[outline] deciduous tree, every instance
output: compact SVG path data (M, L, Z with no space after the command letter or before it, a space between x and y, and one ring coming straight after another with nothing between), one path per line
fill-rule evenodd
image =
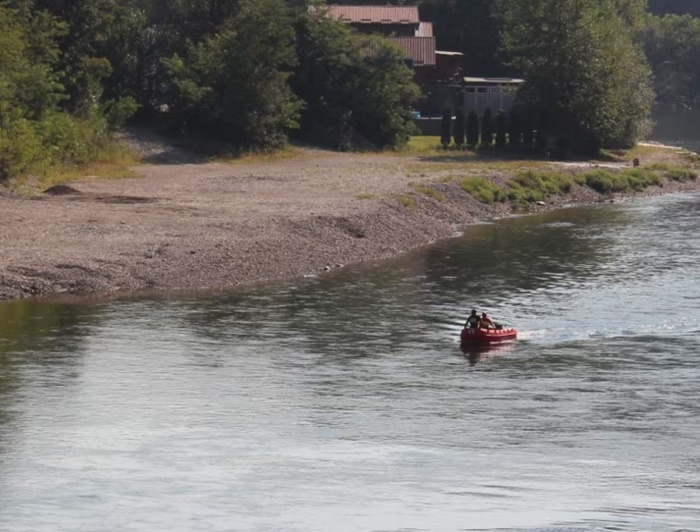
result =
M619 12L621 3L612 0L503 0L504 44L512 65L521 71L526 81L520 93L520 102L546 114L549 118L547 134L562 152L594 154L603 146L614 147L630 146L648 131L650 110L653 100L650 71L642 52L633 40L633 27Z
M235 146L256 149L278 148L285 142L287 133L298 125L300 103L289 88L288 79L296 62L293 27L288 9L283 0L243 0L237 13L228 27L199 44L191 44L185 57L175 56L166 62L179 91L179 109L185 114L188 128L201 134L226 140Z

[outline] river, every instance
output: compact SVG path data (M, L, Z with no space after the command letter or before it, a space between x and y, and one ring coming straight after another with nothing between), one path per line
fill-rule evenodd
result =
M184 531L446 531L455 530L600 531L700 531L700 195L672 195L619 204L578 208L469 227L464 236L421 249L393 260L340 270L328 275L225 294L83 303L17 302L0 304L0 528L3 532ZM518 342L486 352L462 353L457 342L461 325L472 305L521 331Z

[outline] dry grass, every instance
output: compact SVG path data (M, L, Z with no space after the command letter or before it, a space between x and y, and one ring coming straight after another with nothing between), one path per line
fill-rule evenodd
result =
M445 153L445 151L442 147L440 141L440 137L436 136L412 136L410 139L406 147L401 153L418 153L422 154L429 153Z
M376 199L379 197L375 194L367 193L360 193L362 194L357 194L355 197L358 199L365 200L369 200Z
M415 189L416 192L441 202L446 201L446 198L442 194L431 187L430 187L412 182L408 185Z
M83 166L64 166L53 168L44 175L40 176L25 176L12 179L8 184L11 189L21 194L32 194L59 184L63 184L88 177L112 179L139 177L130 167L139 163L138 157L131 151L122 147L116 147L104 153L98 160Z
M414 198L407 195L398 195L394 197L397 198L396 199L402 207L410 208L414 209L417 208L417 204Z
M241 154L216 157L213 161L231 164L273 163L291 160L302 160L310 155L302 149L294 146L288 145L281 149L271 152L245 152Z

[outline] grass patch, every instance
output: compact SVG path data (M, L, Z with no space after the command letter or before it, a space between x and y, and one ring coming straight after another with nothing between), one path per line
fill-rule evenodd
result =
M673 165L665 163L656 163L645 168L661 172L666 178L682 182L695 181L698 176L696 172L688 168L676 165Z
M219 156L214 157L213 161L231 164L242 163L271 163L290 160L302 159L309 156L296 146L287 145L286 147L271 151L264 151L260 152L250 151L237 152L232 150Z
M516 176L508 180L507 184L511 189L508 194L508 199L517 203L529 203L543 200L550 196L564 194L570 192L574 182L571 176L564 174L545 172L533 169L519 171Z
M696 153L688 151L685 151L681 153L681 155L689 164L694 165L700 166L700 155Z
M139 158L127 148L115 143L104 149L95 161L82 165L61 165L50 168L40 175L18 177L8 181L9 187L18 193L33 193L38 190L42 191L53 186L89 177L116 179L114 178L129 178L138 177L137 173L133 171L129 167L139 163Z
M409 186L413 187L417 192L426 196L434 199L438 201L443 202L447 199L440 193L434 189L430 187L421 185L411 182Z
M616 173L611 172L604 170L599 169L581 173L576 175L575 180L578 184L590 187L600 193L607 194L624 190L627 185L626 180Z
M491 204L506 201L506 196L505 191L500 187L492 182L480 177L466 177L461 181L460 186L462 189L476 199L486 204Z
M415 200L411 197L406 195L399 195L396 199L402 207L411 208L415 209L416 207L417 209L417 204Z
M609 162L623 162L630 161L635 158L640 158L658 154L668 150L667 148L651 145L637 145L628 149L604 149L600 150L600 155L594 159Z
M576 182L580 184L588 186L600 193L607 194L611 194L617 192L642 191L649 186L654 185L661 186L662 182L661 178L657 172L651 169L645 168L636 168L634 169L628 169L621 172L612 172L600 169L582 173L576 176Z
M356 198L359 199L366 200L377 199L377 195L368 193L363 193L356 195Z
M629 188L635 191L642 191L651 185L662 186L662 180L658 173L652 170L643 168L626 169L621 173L624 178L626 178Z
M440 136L420 136L412 136L409 140L406 146L405 151L416 153L438 151L444 151L440 141Z

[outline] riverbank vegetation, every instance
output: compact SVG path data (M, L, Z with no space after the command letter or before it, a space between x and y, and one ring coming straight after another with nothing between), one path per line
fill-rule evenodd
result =
M216 146L216 152L233 154L276 151L292 138L341 150L402 148L414 132L410 110L419 93L399 50L383 38L355 33L349 26L323 16L323 1L285 0L79 0L0 0L0 182L16 176L60 175L95 162L119 164L124 154L114 147L113 132L130 120L185 140L189 146ZM490 0L408 0L397 3L419 5L424 19L433 21L439 48L463 51L478 75L517 75L526 78L513 115L507 116L493 108L491 117L458 114L460 127L443 142L499 148L532 146L535 156L598 155L602 149L628 148L647 133L655 89L661 103L694 106L700 94L700 75L695 67L700 51L700 22L671 1L665 13L655 1L648 12L646 0ZM386 4L385 0L344 1L327 3Z
M537 160L529 159L520 152L508 152L496 153L490 150L456 150L446 152L440 144L440 137L413 137L403 153L417 157L419 162L408 164L405 169L412 175L425 176L431 174L444 175L443 182L448 183L457 183L461 189L482 203L489 205L501 203L510 203L517 209L528 209L531 204L550 202L553 198L565 197L574 191L575 186L584 187L603 195L635 193L643 192L650 187L662 187L667 182L687 183L696 181L700 172L700 159L693 153L661 146L641 145L628 150L618 150L604 153L597 159L583 159L565 162L541 159ZM640 156L647 162L641 165Z

